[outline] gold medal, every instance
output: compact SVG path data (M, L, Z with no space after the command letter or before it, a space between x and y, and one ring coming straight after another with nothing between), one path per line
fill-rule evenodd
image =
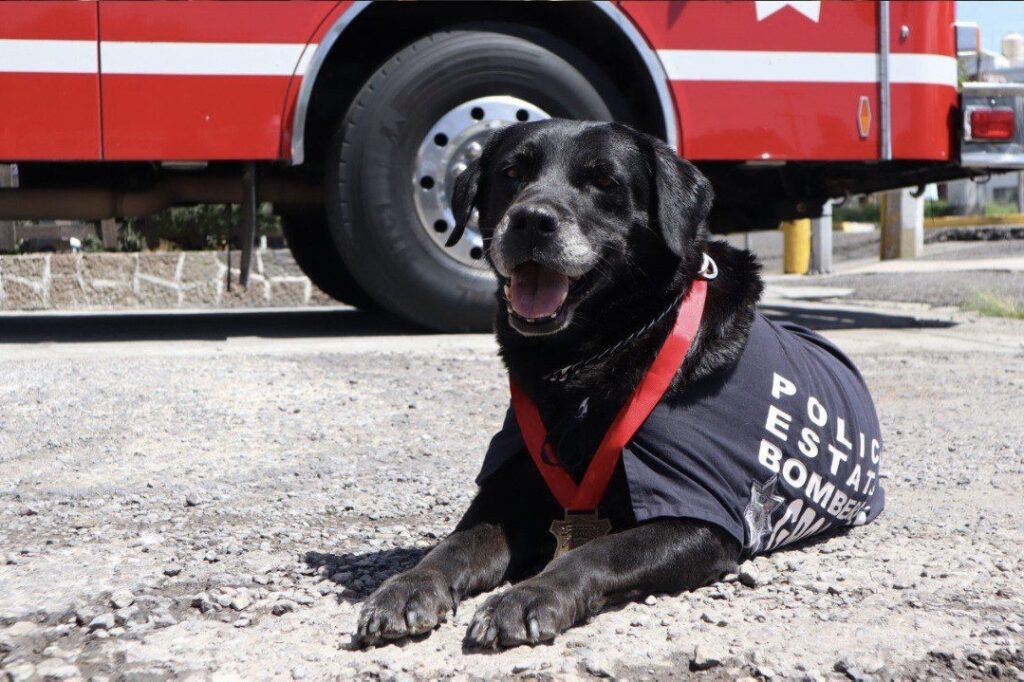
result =
M572 511L566 510L564 520L554 520L550 527L550 531L557 541L554 559L594 539L608 534L612 528L609 519L598 519L596 510L582 511Z

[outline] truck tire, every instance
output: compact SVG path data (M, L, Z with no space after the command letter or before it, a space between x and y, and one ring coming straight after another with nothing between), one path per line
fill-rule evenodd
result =
M344 262L355 281L385 309L425 327L446 331L481 331L493 328L496 284L484 260L480 236L472 224L457 247L445 250L443 244L454 224L448 199L455 177L478 154L491 131L509 123L555 117L610 121L619 97L584 57L543 34L521 37L482 29L437 32L403 48L369 78L338 125L326 162L325 179L328 225Z
M299 267L315 286L328 295L341 302L363 310L379 310L379 306L359 285L350 274L337 249L333 248L333 241L323 209L304 207L278 207L277 211L281 219L282 230L291 253Z

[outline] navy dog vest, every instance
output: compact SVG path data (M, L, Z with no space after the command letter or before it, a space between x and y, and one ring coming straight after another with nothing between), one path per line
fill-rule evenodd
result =
M758 312L740 359L732 368L686 387L682 394L659 403L622 452L622 461L636 521L665 517L698 519L721 527L743 545L745 557L763 553L836 527L862 524L873 520L884 507L884 492L878 481L882 442L874 406L863 378L850 360L823 337L801 326L770 321ZM510 408L503 427L492 439L476 482L482 484L513 456L528 456L514 414Z

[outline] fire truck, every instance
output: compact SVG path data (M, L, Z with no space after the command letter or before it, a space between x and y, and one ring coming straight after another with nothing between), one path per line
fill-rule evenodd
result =
M339 300L364 308L381 308L437 330L489 329L495 288L483 258L483 241L474 229L452 250L443 246L454 222L448 202L454 179L479 153L490 131L510 123L557 117L621 121L664 139L709 175L718 196L710 227L717 232L775 227L779 220L818 216L828 199L1024 167L1024 86L972 83L962 57L978 45L959 45L953 2L768 0L733 1L501 2L201 1L17 0L0 2L0 161L17 163L19 186L0 190L0 219L103 219L148 215L173 205L240 202L245 210L243 262L252 250L255 201L275 202L293 257L316 285Z

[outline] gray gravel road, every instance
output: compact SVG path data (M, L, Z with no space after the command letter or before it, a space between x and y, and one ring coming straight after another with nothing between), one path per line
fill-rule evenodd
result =
M846 299L857 301L913 302L936 306L949 306L974 308L993 298L1014 304L1024 310L1024 274L1017 272L984 271L966 272L937 272L922 273L838 273L829 275L787 278L784 283L787 287L828 287L851 290ZM933 241L926 243L920 261L957 261L1019 257L1024 256L1024 239L1006 239L993 241ZM880 232L865 233L834 233L834 263L837 269L878 257ZM780 274L782 270L782 236L777 230L751 234L752 248L762 262L765 274ZM731 235L727 240L738 246L743 244L742 235ZM925 237L932 238L938 236L936 231L930 231Z
M489 336L420 336L353 311L248 315L0 318L0 671L11 679L269 679L485 677L570 678L591 676L824 679L938 675L1022 679L1024 489L1024 322L959 315L923 323L920 309L851 308L808 304L769 311L822 328L857 360L876 396L887 444L884 472L889 507L875 524L801 549L756 559L739 581L627 605L565 634L552 645L487 655L462 652L461 637L480 599L473 599L428 639L364 652L348 644L360 600L386 577L409 565L452 526L470 498L480 456L505 407L507 388ZM73 335L80 343L53 343Z
M851 290L848 298L855 300L913 302L937 306L973 307L992 295L1001 300L1014 302L1018 308L1024 309L1024 273L1014 272L980 272L954 273L941 272L927 273L871 274L812 276L794 282L786 281L789 286L825 286Z

